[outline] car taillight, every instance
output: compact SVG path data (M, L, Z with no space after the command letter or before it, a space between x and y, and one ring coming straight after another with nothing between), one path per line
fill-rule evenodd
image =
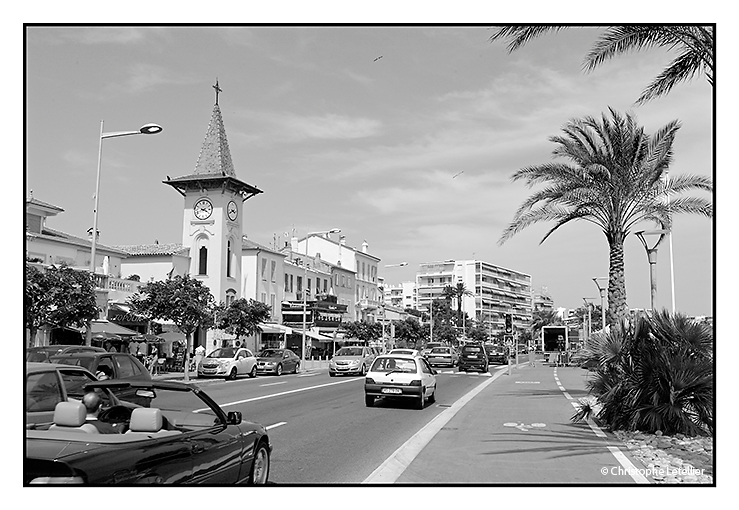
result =
M368 377L365 379L365 383L368 384L375 384L375 382L372 378Z
M83 478L79 476L58 476L56 477L52 476L50 477L38 477L31 480L30 484L84 484Z
M421 386L421 380L414 380L409 383L409 386Z

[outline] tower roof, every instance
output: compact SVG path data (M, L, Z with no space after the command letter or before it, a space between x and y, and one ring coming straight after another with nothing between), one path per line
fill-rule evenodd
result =
M222 188L241 193L243 201L263 191L238 179L233 164L220 108L218 104L218 94L221 90L216 81L216 101L201 150L193 173L172 179L168 177L163 183L168 184L184 195L189 190Z

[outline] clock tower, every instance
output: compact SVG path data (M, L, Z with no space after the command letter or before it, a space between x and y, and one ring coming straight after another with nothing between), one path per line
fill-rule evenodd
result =
M216 301L229 303L240 297L242 239L243 231L244 202L263 191L238 179L234 169L218 99L220 90L217 80L213 87L216 91L216 101L202 147L193 173L162 182L178 191L184 198L182 245L189 248L190 260L190 275L204 283L210 290Z

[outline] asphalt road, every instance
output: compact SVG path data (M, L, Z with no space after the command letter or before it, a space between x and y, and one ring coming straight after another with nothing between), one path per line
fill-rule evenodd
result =
M438 369L436 402L421 410L413 409L411 402L378 401L372 409L364 406L363 377L351 376L331 378L326 371L294 375L268 376L225 382L217 381L204 383L206 392L226 410L240 410L244 419L261 423L267 427L274 448L270 478L272 483L289 485L320 484L359 484L412 436L436 416L488 377L496 369L492 366L489 374L457 373L456 369Z

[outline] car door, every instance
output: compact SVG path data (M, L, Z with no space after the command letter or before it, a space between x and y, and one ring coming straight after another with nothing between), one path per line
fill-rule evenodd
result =
M239 349L235 357L235 365L237 368L237 373L240 375L248 372L248 368L246 366L246 349Z
M256 363L256 358L253 353L249 350L245 348L245 369L246 373L250 373Z
M432 394L435 393L436 379L433 370L427 360L421 358L420 361L421 365L420 368L421 372L422 386L425 390L424 393L427 398Z
M283 372L291 372L295 370L297 356L291 356L292 352L286 350L283 354L282 364L283 366Z
M241 432L238 426L232 425L215 424L214 426L185 434L191 448L193 468L191 483L198 484L223 485L232 484L238 481L242 458L241 443L242 439Z

